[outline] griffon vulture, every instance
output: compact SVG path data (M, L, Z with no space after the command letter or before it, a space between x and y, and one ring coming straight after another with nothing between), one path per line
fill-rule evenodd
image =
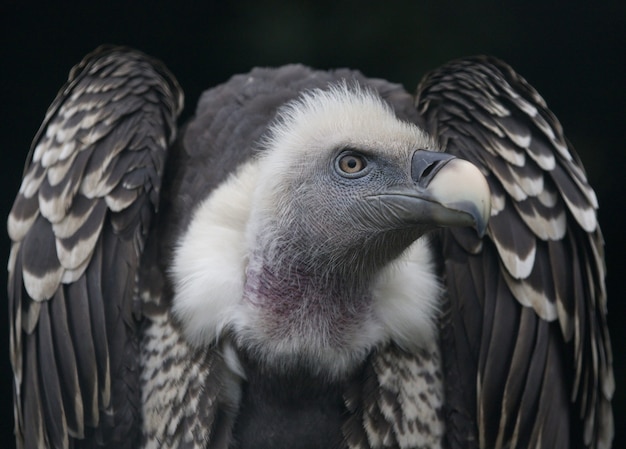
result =
M608 448L612 439L612 359L607 329L602 236L596 218L597 202L578 157L540 95L507 65L495 58L477 57L453 61L423 77L414 97L399 85L349 70L318 71L301 65L253 69L203 93L188 124L176 126L184 98L176 79L162 63L131 49L105 46L78 63L50 107L28 155L24 177L7 224L12 247L9 263L10 346L14 377L16 435L19 448L374 448Z

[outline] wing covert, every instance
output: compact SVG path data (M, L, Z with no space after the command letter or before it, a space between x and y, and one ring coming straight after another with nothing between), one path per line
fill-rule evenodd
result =
M486 237L482 240L469 230L447 230L442 237L450 309L444 320L444 355L447 379L448 418L452 428L451 447L460 447L470 441L478 447L530 447L540 443L545 447L609 448L614 433L610 402L614 388L610 344L606 324L606 299L602 235L596 219L597 200L576 153L565 138L561 126L537 92L508 66L494 58L480 57L454 61L427 75L418 87L417 106L424 128L438 138L444 149L474 163L484 172L492 191L492 213Z
M8 220L8 232L13 243L9 263L9 295L11 360L14 372L17 447L69 447L74 439L96 439L102 444L120 442L131 445L138 434L139 393L138 384L138 311L134 301L136 276L144 241L157 206L166 151L175 134L175 121L182 108L182 93L176 81L162 64L139 52L119 47L100 47L70 71L69 79L50 107L32 145L22 183Z

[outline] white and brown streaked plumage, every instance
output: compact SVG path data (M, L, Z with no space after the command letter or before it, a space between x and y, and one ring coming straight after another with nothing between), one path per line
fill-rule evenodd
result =
M203 93L194 117L176 133L176 120L182 108L182 91L164 65L131 49L101 47L78 65L50 108L34 143L7 228L13 244L9 265L9 299L17 439L19 447L276 448L608 448L614 428L610 404L614 386L606 314L602 237L596 219L597 201L579 161L556 120L536 91L501 61L482 57L455 61L423 77L415 99L397 85L348 70L321 72L297 65L251 71Z

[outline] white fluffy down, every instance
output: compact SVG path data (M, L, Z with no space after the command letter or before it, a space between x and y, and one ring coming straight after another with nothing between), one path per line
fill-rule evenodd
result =
M427 347L436 341L436 320L438 316L442 287L436 275L428 240L425 236L416 241L395 261L386 267L380 274L373 287L376 315L386 332L386 337L396 343L405 350L411 350L417 347Z
M218 339L223 329L231 323L241 304L247 258L244 235L251 208L252 193L255 188L258 170L255 164L250 163L245 165L216 190L197 209L189 227L179 242L171 269L175 292L173 307L174 314L183 324L184 333L189 342L196 346L211 344Z
M265 151L263 163L271 173L290 173L297 176L299 170L306 169L310 164L310 160L323 155L331 149L344 147L361 148L370 148L391 153L406 152L412 153L417 148L438 148L430 136L413 124L399 120L390 106L379 97L376 93L356 85L352 86L345 83L331 86L328 90L318 89L304 93L299 99L282 108L264 143L271 151ZM269 177L263 180L272 183L276 177Z
M288 169L279 165L292 164L301 168L311 154L302 152L304 143L313 154L323 148L311 148L311 143L320 142L320 136L342 140L356 135L367 145L372 139L398 142L398 151L408 143L427 139L419 129L397 120L389 107L373 94L362 90L356 91L344 85L327 91L316 91L307 94L294 106L286 108L266 145L270 146L268 155L245 164L197 207L191 224L179 241L171 271L175 289L173 312L183 325L184 334L190 343L196 346L212 345L226 329L235 331L245 328L254 332L258 326L255 314L242 300L250 239L250 229L263 225L256 220L258 211L277 199L273 197L276 178L266 171ZM373 313L359 334L350 339L349 347L357 354L367 353L373 346L392 340L407 350L417 347L431 347L435 341L435 324L441 288L436 277L427 242L420 240L409 247L400 258L384 268L377 278L372 280ZM389 135L368 135L368 130L388 124ZM273 342L267 342L266 354L271 358L277 350L269 347ZM310 362L333 363L329 360ZM330 116L324 112L335 111Z

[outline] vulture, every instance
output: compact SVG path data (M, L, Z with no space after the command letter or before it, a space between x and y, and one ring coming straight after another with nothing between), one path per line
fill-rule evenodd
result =
M162 62L127 47L101 46L75 66L47 112L28 155L23 180L8 219L10 241L8 296L16 439L19 448L90 448L323 449L442 448L457 449L610 448L614 432L611 405L614 383L608 330L603 239L597 220L597 200L580 161L557 120L537 91L504 62L486 55L455 60L423 76L413 96L401 86L348 69L323 71L296 64L275 68L254 68L204 92L190 120L177 126L184 102L180 85Z

